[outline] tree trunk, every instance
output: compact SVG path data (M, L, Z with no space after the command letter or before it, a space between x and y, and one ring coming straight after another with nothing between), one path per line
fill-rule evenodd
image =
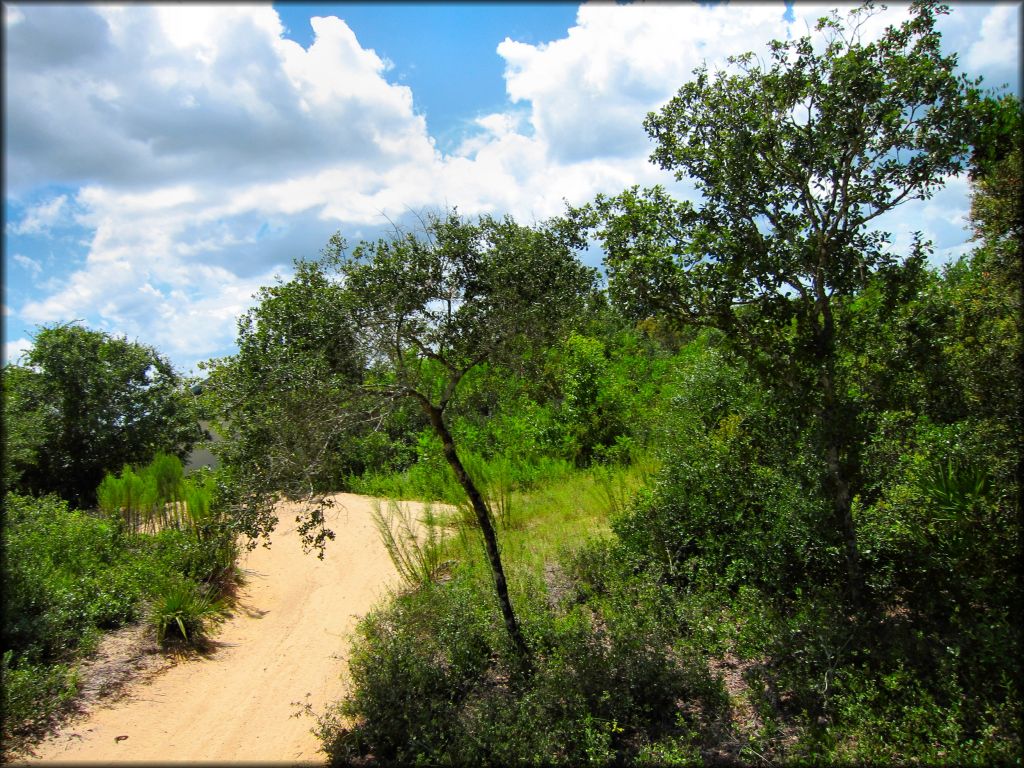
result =
M467 494L483 534L486 552L491 569L504 621L516 652L526 669L530 669L529 651L512 608L504 572L498 548L496 534L484 500L472 479L465 469L457 455L454 441L444 422L441 410L423 402L423 407L430 419L435 431L441 439L445 457L455 474L457 479Z
M840 533L843 543L845 556L847 593L852 606L860 607L864 585L857 544L856 530L852 517L852 498L850 484L842 460L842 447L846 441L843 434L844 429L849 428L844 419L835 394L834 367L833 363L834 357L830 355L824 362L820 379L823 397L822 414L825 456L833 510L833 523Z
M852 500L849 483L842 468L839 458L838 440L833 435L829 435L826 450L826 459L832 495L834 525L840 530L844 545L847 577L847 592L854 607L860 605L863 592L863 574L861 570L854 523L852 517ZM830 427L826 425L826 431L831 432ZM826 411L825 419L831 417Z

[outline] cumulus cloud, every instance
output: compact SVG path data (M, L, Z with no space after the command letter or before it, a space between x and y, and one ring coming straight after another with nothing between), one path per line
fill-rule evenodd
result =
M464 214L509 212L524 221L544 219L599 192L613 193L633 184L666 183L682 196L693 197L695 188L646 162L652 147L641 125L645 114L662 106L700 64L724 68L727 56L753 49L764 56L767 40L804 34L831 6L798 4L787 23L784 4L592 4L580 6L575 25L560 39L534 46L506 38L494 52L504 60L508 108L478 117L461 145L448 155L439 152L406 86L388 81L388 59L362 45L343 19L313 17L314 40L307 49L284 37L280 19L272 6L226 5L85 6L5 5L7 86L4 97L8 201L16 211L12 233L45 238L54 226L78 225L89 245L83 266L55 277L53 287L23 303L18 315L31 323L79 318L158 346L184 365L231 348L237 316L250 304L253 292L288 270L292 258L315 256L332 232L367 236L413 210L457 205ZM969 9L973 32L950 26L975 65L989 62L986 46L1002 45L1005 27L1020 23L999 8ZM962 187L956 202L920 207L921 221L946 219L965 208ZM901 5L870 21L866 36L906 13Z
M10 363L14 364L18 363L22 355L33 346L32 340L25 338L20 338L13 341L5 342L3 346L3 365Z
M1021 9L1019 4L1003 4L989 10L981 23L980 38L970 44L963 62L970 71L978 71L986 69L993 70L1004 77L1009 76L1012 69L1019 65L1019 42ZM1002 85L998 82L991 85Z
M349 28L337 18L313 18L315 40L308 50L283 37L279 19L272 7L185 5L142 7L23 6L24 19L9 32L8 69L7 109L8 182L15 190L45 182L131 185L143 188L175 183L241 184L299 176L338 162L374 169L414 155L430 157L432 151L422 117L414 116L408 87L389 84L382 76L386 63L372 51L362 49Z

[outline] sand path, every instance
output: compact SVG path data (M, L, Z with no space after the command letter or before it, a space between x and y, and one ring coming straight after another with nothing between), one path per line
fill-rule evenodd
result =
M309 716L294 716L306 702L318 713L344 693L343 673L350 637L358 619L387 594L388 586L398 583L395 571L371 520L371 498L338 493L336 506L326 514L337 539L328 543L325 560L303 554L290 506L283 505L271 549L260 547L239 559L247 575L236 611L213 635L217 648L210 656L185 660L161 671L151 680L130 684L125 697L107 705L100 705L35 747L32 762L140 761L325 763L326 758L310 730L314 723Z

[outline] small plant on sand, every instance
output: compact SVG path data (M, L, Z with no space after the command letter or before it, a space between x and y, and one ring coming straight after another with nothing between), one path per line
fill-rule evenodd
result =
M223 602L212 598L208 589L200 587L189 580L171 582L159 589L153 602L150 615L150 621L156 630L158 643L165 645L172 639L182 640L192 645L197 645L204 635L207 623L219 615L223 609Z

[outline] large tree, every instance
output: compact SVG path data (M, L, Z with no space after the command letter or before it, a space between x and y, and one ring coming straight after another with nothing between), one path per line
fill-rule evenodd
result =
M202 385L202 400L223 440L213 446L222 464L222 480L234 488L234 524L254 540L277 523L271 511L278 496L320 502L323 490L335 490L346 475L362 469L359 440L365 420L353 418L351 402L364 377L364 363L356 346L355 332L346 310L343 287L319 263L299 261L292 279L259 290L256 305L238 319L237 354L203 363L209 374ZM308 545L319 547L333 534L323 526L323 505L313 503L300 523Z
M459 457L445 412L468 373L487 361L522 369L539 345L553 342L566 324L579 314L594 288L596 273L579 262L573 250L582 243L564 230L552 226L522 227L510 218L498 219L486 216L473 223L453 213L427 216L419 233L396 231L393 237L358 245L349 255L339 237L332 241L333 258L351 299L351 309L367 359L384 371L373 386L386 399L411 399L422 409L442 444L444 456L466 493L480 527L504 621L517 652L525 659L527 648L512 608L494 526L483 497Z
M659 112L649 114L644 125L657 146L651 158L660 166L695 181L701 197L697 205L673 200L663 189L629 190L582 211L604 244L613 300L637 317L661 313L682 322L719 328L780 398L793 404L792 417L802 419L823 463L824 488L832 506L831 525L843 545L850 596L859 600L862 581L851 509L860 451L854 438L856 414L837 378L837 306L865 286L874 271L900 268L885 234L872 223L903 202L931 197L948 176L961 173L968 162L977 84L955 73L956 57L942 53L935 21L947 8L933 3L915 2L906 21L887 28L874 42L861 38L865 20L876 11L870 2L851 12L845 23L836 12L819 20L815 35L772 44L767 64L749 53L729 59L730 69L712 74L703 66ZM915 243L915 260L926 246Z
M126 464L147 463L160 450L184 457L201 435L192 396L168 360L151 347L72 324L61 324L40 328L25 356L25 366L9 365L4 367L4 479L6 487L32 493L56 493L79 507L95 503L95 490L106 472L118 471Z
M240 321L239 354L215 363L206 387L225 427L227 443L241 450L227 462L238 476L236 502L241 528L253 536L267 533L276 523L271 488L308 501L301 522L308 542L322 546L333 534L325 528L323 483L314 478L326 448L386 423L388 418L411 403L440 439L445 459L466 493L479 524L505 624L516 651L527 660L527 648L512 607L493 522L482 495L461 460L449 421L449 405L457 398L467 374L488 362L521 371L544 360L538 348L555 340L591 297L597 272L580 264L573 251L583 244L569 228L520 226L510 218L468 221L453 212L423 218L419 231L395 230L392 236L359 244L350 251L339 234L332 238L321 261L300 264L295 279L260 293L261 304Z

